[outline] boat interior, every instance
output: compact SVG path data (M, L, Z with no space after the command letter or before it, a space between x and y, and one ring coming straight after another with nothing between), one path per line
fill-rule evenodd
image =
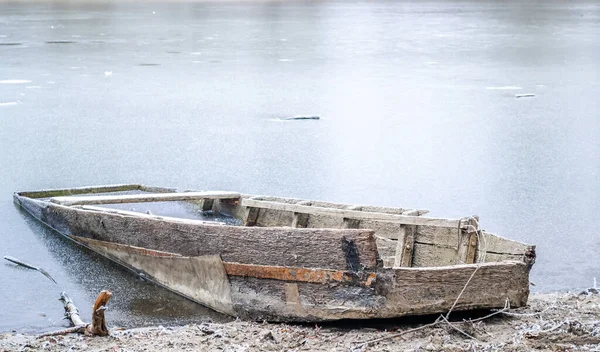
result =
M199 221L232 226L345 229L371 229L376 239L377 251L383 267L432 267L515 260L533 264L535 257L535 247L495 235L480 229L478 216L468 216L458 219L427 217L428 210L418 209L353 205L279 197L249 195L232 192L210 191L180 191L170 188L152 187L136 184L101 186L15 193L19 196L46 201L59 205L134 216L192 223Z

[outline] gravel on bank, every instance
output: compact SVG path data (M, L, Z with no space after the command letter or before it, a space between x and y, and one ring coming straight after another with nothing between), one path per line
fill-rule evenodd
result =
M528 308L508 309L489 317L481 315L458 319L457 315L450 322L434 317L428 321L416 323L409 320L390 321L378 326L364 322L347 322L343 324L313 325L294 325L235 321L227 323L204 323L173 327L150 327L125 330L112 329L109 337L91 337L75 334L38 338L34 335L14 334L0 334L0 350L7 351L196 351L426 351L600 351L600 295L595 288L578 293L537 294L530 296Z

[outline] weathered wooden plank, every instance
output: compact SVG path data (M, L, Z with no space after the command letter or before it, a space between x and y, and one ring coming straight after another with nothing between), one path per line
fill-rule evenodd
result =
M75 236L68 236L73 240L95 250L100 253L105 254L116 252L125 252L130 254L134 254L142 256L159 257L182 257L180 254L168 252L149 249L141 247L120 244L92 239L90 238Z
M361 220L359 228L368 229L374 230L377 236L384 237L393 240L397 240L400 232L402 227L408 225L403 225L399 223L389 222L390 221L367 220Z
M298 284L296 283L285 283L284 286L285 296L285 300L287 304L299 308L300 304L299 293Z
M139 190L142 186L138 184L119 184L117 185L101 185L97 186L81 187L57 189L18 192L18 195L31 198L46 198L50 197L74 195L93 193L100 193L117 192Z
M485 256L478 256L477 259L478 261L482 260L486 263L491 263L495 262L508 261L514 260L515 261L524 261L525 259L524 253L520 255L516 254L505 254L489 253L485 253Z
M152 280L168 288L193 300L208 306L218 311L231 315L235 314L232 303L229 283L226 271L219 255L212 255L189 257L184 257L146 249L73 236L73 239L139 273L143 273Z
M477 270L458 301L455 310L492 308L503 306L506 299L510 301L511 307L520 307L526 304L529 292L529 269L523 262L507 262L448 266L446 267L412 268L393 268L392 284L389 288L388 300L389 304L405 314L423 314L444 312L450 308L475 270ZM384 282L383 278L378 275L377 282Z
M376 274L372 272L356 273L347 271L292 267L270 266L246 264L224 262L223 264L228 275L279 280L283 281L304 282L327 284L328 283L344 283L361 286L369 287L376 278Z
M256 225L258 217L259 217L260 209L261 208L247 207L244 216L243 222L244 226L248 226L251 227Z
M119 195L89 196L83 196L73 197L69 196L61 197L54 197L50 199L51 202L67 206L78 205L108 204L125 203L153 202L164 201L182 201L208 199L224 199L239 198L241 194L234 192L222 192L217 191L213 192L195 192L173 193L143 194Z
M371 287L340 284L326 284L302 282L289 282L277 280L230 276L232 298L238 316L242 318L263 321L300 321L311 322L344 319L362 319L376 316L385 311L385 296L378 294L376 289Z
M413 241L406 243L407 238L406 231L406 227L401 227L398 236L397 244L395 252L394 261L393 267L398 267L402 266L402 260L403 256L406 257L405 252L404 254L405 249L409 249L412 258L412 253Z
M42 200L29 198L30 197L21 196L16 193L13 194L13 199L15 203L20 205L24 209L36 218L42 220L43 215L42 213L45 206L46 202Z
M152 193L176 193L177 189L175 188L161 187L152 186L140 185L139 189L145 192Z
M262 208L256 208L258 212L253 226L266 227L278 227L287 226L296 227L294 221L295 215L294 213ZM256 196L259 198L272 200L276 199L281 202L286 202L291 204L296 202L299 200L284 198L274 197ZM310 205L310 203L305 201L300 201L304 205ZM305 217L303 215L300 221L300 225L302 225ZM304 226L298 226L298 228L312 227L308 225ZM248 208L243 206L240 208Z
M392 257L392 264L390 265L393 265L397 241L395 240L390 240L383 237L380 237L376 236L376 241L378 250L380 257L384 260L388 257Z
M251 199L242 199L242 205L247 206L284 211L304 213L314 215L336 215L345 218L350 218L360 220L379 220L392 221L409 225L416 225L439 226L445 227L458 228L460 220L456 220L439 218L431 218L419 216L410 216L394 214L378 213L341 209L327 208L314 206L307 206L295 204L289 204L267 201L263 201Z
M343 223L342 228L347 228L347 229L351 228L358 229L360 226L360 220L356 219L347 218L343 218Z
M432 245L415 242L413 250L413 258L412 267L431 267L455 265L457 260L457 248L439 247Z
M360 207L362 211L369 212L396 214L401 214L404 212L413 212L419 214L411 214L414 215L422 215L427 213L430 211L423 209L409 209L398 207L387 207L367 205L350 205L346 204L312 200L306 200L295 198L284 197L266 196L242 194L243 199L250 199L283 203L291 204L312 205L318 207L342 209L346 209L349 207Z
M306 228L308 224L309 216L309 214L297 213L293 213L293 218L292 222L291 227L296 228Z
M213 209L214 201L214 199L204 199L203 198L201 207L202 211L209 211Z
M391 268L395 266L395 254L394 256L382 257L383 265L384 268Z
M184 256L221 255L224 261L259 265L288 266L356 271L378 267L378 254L374 234L371 230L339 229L304 229L248 227L190 223L95 211L57 205L50 205L42 211L42 220L63 233L115 243L180 254Z
M478 241L479 237L477 232L471 232L467 235L469 236L468 241L467 248L464 259L463 259L466 264L476 263L477 253Z
M142 218L146 218L162 220L168 220L172 222L175 222L191 224L202 224L221 225L225 225L225 223L217 221L210 221L191 219L163 216L160 215L143 213L118 209L107 208L92 206L82 205L84 206L73 206L80 209L97 211L115 214L119 214L129 216L133 216Z
M232 296L237 311L240 316L252 319L278 321L309 321L349 319L387 318L411 315L443 313L448 311L476 268L476 264L434 268L408 268L386 269L378 271L376 279L371 286L327 285L304 282L289 283L285 281L231 276ZM507 298L512 307L519 307L526 304L529 291L528 268L523 263L513 262L481 264L454 310L502 308Z
M413 226L403 226L399 235L398 238L395 256L394 267L409 267L412 265L414 249L414 245L416 228Z
M390 251L392 255L385 255L384 257L383 253L380 252L380 254L384 268L389 268L394 267L395 261L395 252L391 251Z
M452 228L446 227L418 226L415 241L419 243L428 244L440 247L456 248L457 250L459 243L459 236L460 230L456 227Z
M479 262L490 262L506 260L520 260L526 263L530 266L534 264L536 259L536 248L534 245L526 244L511 240L484 231L479 232L479 243L476 256L476 260Z
M535 248L535 246L519 242L505 238L499 236L485 231L483 231L480 235L481 248L482 252L494 253L501 254L507 254L522 255L526 252L532 248Z
M360 220L358 219L348 218L344 217L343 219L342 228L359 228L360 226ZM346 209L356 211L362 211L362 207L360 206L352 205L354 206L350 206L346 207Z
M417 210L406 210L401 213L401 215L414 216L419 216L424 214L428 212L429 211Z
M476 236L476 233L470 233L466 231L460 231L458 249L457 253L456 264L472 264L475 258L469 258L469 252L471 241L472 234ZM468 260L471 259L471 261Z
M267 227L274 227L289 226L293 221L293 213L261 208L256 208L261 210L260 211L256 221L256 226Z
M458 249L457 260L456 264L471 264L475 262L476 256L476 250L478 239L478 220L474 218L469 219L465 219L465 223L472 226L464 230L460 230L459 237L459 242Z
M343 217L327 215L318 215L310 214L309 219L307 226L309 228L343 228L344 224L343 221Z
M293 218L292 222L291 227L298 228L307 228L308 226L309 214L299 213L293 213ZM297 203L299 204L309 206L313 204L309 201L301 201Z

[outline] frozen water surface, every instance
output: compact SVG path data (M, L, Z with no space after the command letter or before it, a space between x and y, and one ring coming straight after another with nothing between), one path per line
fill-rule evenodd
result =
M486 230L538 245L538 261L531 274L538 291L585 288L600 277L598 223L600 208L600 111L598 107L600 54L600 6L597 1L357 1L134 2L124 1L0 1L0 44L22 43L18 45L0 45L0 102L22 102L0 108L0 255L10 255L48 270L60 285L55 285L37 273L0 263L0 330L39 331L64 326L62 308L56 299L62 289L70 293L86 317L97 292L108 287L115 293L107 316L112 325L129 326L184 323L210 316L209 311L145 282L101 258L59 237L12 205L11 193L18 190L134 182L188 189L215 189L352 203L429 208L433 215L452 217L479 214ZM319 115L321 120L274 123L273 119L306 113ZM536 94L534 99L514 99L518 92Z

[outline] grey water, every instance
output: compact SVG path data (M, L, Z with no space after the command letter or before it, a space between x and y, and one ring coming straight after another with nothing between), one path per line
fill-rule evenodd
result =
M538 260L531 273L535 292L587 289L600 274L600 220L600 81L600 5L595 1L444 1L172 1L0 1L0 256L9 255L46 269L58 282L57 286L37 272L0 262L0 331L42 332L66 326L58 296L65 290L88 317L95 294L108 287L114 293L106 318L114 326L166 325L225 318L140 279L100 257L60 237L12 205L13 191L133 182L186 189L213 189L341 202L431 209L434 216L457 217L478 214L484 229L538 246ZM281 121L295 115L319 116L321 120Z

